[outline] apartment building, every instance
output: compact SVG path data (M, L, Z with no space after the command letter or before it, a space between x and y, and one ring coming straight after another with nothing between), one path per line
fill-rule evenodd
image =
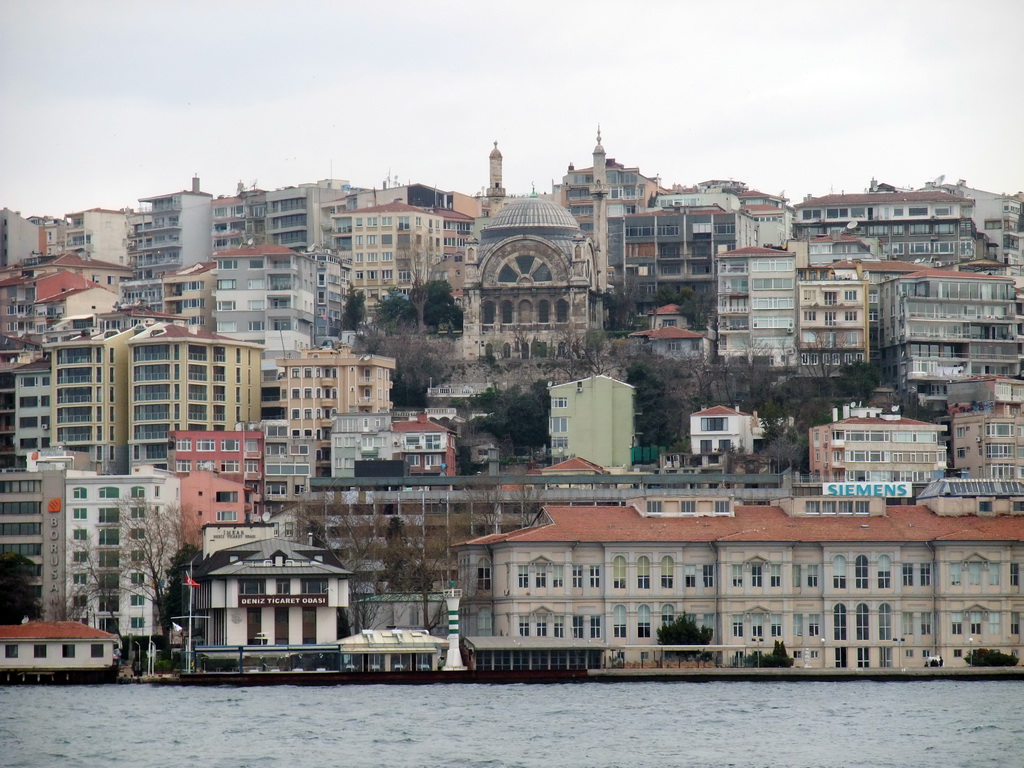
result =
M740 664L749 654L770 652L775 641L783 641L798 666L813 668L923 667L930 656L941 655L949 666L962 666L973 645L1021 653L1020 616L1024 608L1020 584L1024 517L941 516L927 506L900 507L900 515L885 515L883 506L864 500L791 499L774 506L739 506L727 497L666 500L650 497L631 506L547 507L534 527L475 539L459 546L460 583L463 587L461 626L465 635L519 639L540 637L554 643L588 642L607 648L606 662L650 660L657 643L657 629L685 613L713 630L712 643L723 664ZM819 511L828 503L831 515Z
M265 478L264 511L272 515L278 514L288 506L295 503L305 494L314 471L310 458L317 450L313 434L306 434L304 430L292 429L287 420L264 420L259 424L264 433L264 468Z
M724 406L714 406L690 414L690 440L692 461L695 465L703 467L723 465L723 455L732 451L742 454L758 453L763 446L764 429L757 412L750 414Z
M356 461L381 460L393 460L399 453L399 446L392 428L392 415L388 413L364 414L339 414L335 417L331 435L332 477L355 477L355 465Z
M350 413L378 414L391 412L391 379L395 366L395 359L374 355L356 355L348 346L335 349L302 349L295 356L276 361L283 374L280 381L280 400L291 431L314 442L315 476L328 477L332 474L331 437L335 416Z
M906 192L873 182L870 192L859 194L834 194L816 198L810 197L795 205L794 237L799 240L844 233L879 238L883 255L889 258L906 258L935 265L948 265L971 260L981 253L979 246L981 239L973 222L974 200L937 190Z
M75 252L34 256L17 265L0 269L0 275L7 277L33 277L37 278L55 274L76 275L90 282L106 287L111 290L117 291L121 283L131 278L133 273L131 267L126 264L112 262L90 257L89 255Z
M255 188L246 188L240 182L235 196L219 196L211 201L212 229L212 252L256 244L266 243L266 191Z
M929 269L897 276L879 285L879 303L881 330L879 345L883 377L902 394L916 396L922 403L945 409L948 382L983 375L1013 376L1020 372L1014 280L1007 277Z
M856 280L838 277L834 269L827 267L797 269L797 343L801 370L809 375L826 376L842 365L868 360L870 356L869 335L868 283L866 279Z
M64 233L66 250L75 251L87 258L128 267L129 224L127 211L93 208L65 215L67 223Z
M250 506L242 510L256 520L262 512L262 498L264 494L264 435L257 423L240 425L245 429L219 430L213 433L206 430L172 430L169 444L168 467L178 473L191 473L201 471L215 473L226 480L243 485L252 491L252 498L246 501ZM246 518L244 514L235 520L217 519L216 522L241 522ZM209 518L206 522L216 521Z
M809 467L812 474L826 481L926 483L943 475L947 465L947 453L941 437L947 426L905 418L896 411L886 412L879 408L843 406L843 419L839 418L838 409L833 409L833 423L809 428Z
M46 232L42 228L43 222L38 219L34 220L23 217L20 212L3 207L0 211L0 268L18 264L34 255L38 255L47 252Z
M368 309L393 290L407 293L415 285L429 281L432 269L444 256L445 216L439 211L417 207L401 202L393 202L330 214L334 249L343 256L352 258L352 285L366 295Z
M214 300L218 333L263 346L268 360L314 344L314 312L316 307L317 261L309 254L299 253L280 245L257 245L215 253L216 277Z
M17 466L25 468L28 454L50 447L52 430L51 419L51 366L48 360L40 359L16 365L11 371L14 383L14 399L16 426L13 440Z
M418 413L411 419L392 422L392 431L398 444L395 449L396 455L405 462L410 475L431 475L456 476L456 436L454 431L429 419L426 413Z
M217 279L215 261L204 261L165 274L162 278L163 312L183 319L185 323L211 332L215 330L214 311L215 301L214 297Z
M874 260L846 259L828 264L829 273L838 279L849 280L866 280L868 299L868 349L873 363L879 360L879 344L881 327L879 309L879 284L895 276L920 271L920 265L896 260Z
M322 207L328 203L345 197L351 189L348 181L337 179L326 179L308 183L265 192L266 213L265 226L265 243L295 249L313 249L326 244L328 235L325 225L330 222L321 215Z
M599 136L594 158L604 159L604 179L608 219L616 218L643 212L661 190L659 178L643 176L638 167L628 167L612 158L605 157ZM556 199L578 222L582 231L599 241L599 234L594 230L595 198L594 193L595 177L594 166L578 168L570 162L560 184L554 188Z
M1024 415L1020 406L1024 401L1024 380L993 376L982 376L949 383L947 397L951 436L950 445L953 466L962 477L1012 480L1024 477Z
M794 254L783 250L757 247L746 247L719 253L717 257L718 273L718 353L727 357L744 356L763 359L773 366L782 366L793 363L796 359L795 324L795 293L796 271Z
M605 468L630 467L635 436L634 428L635 390L632 386L603 375L599 375L549 387L551 455L554 461L572 457L579 457Z
M100 474L75 470L67 470L64 501L67 553L67 587L70 617L106 631L123 635L148 635L163 632L155 622L156 612L153 602L155 591L151 585L152 573L146 560L154 551L132 553L131 537L144 538L147 524L143 521L167 514L180 515L180 481L174 474L147 466L138 466L129 474ZM151 536L158 528L155 523L149 523ZM168 565L173 552L167 552Z
M316 285L314 319L314 345L319 346L331 343L339 338L343 332L342 319L345 297L352 279L352 264L350 259L325 249L321 249L310 254L316 263Z
M122 297L126 302L143 304L159 308L163 299L161 277L165 274L196 263L209 260L211 253L210 243L211 221L211 195L201 191L198 177L192 179L192 189L139 199L139 210L129 216L130 231L128 254L134 273L133 279L122 284Z
M968 186L966 180L959 180L954 184L945 184L940 180L925 184L925 190L939 190L955 196L972 200L974 204L972 215L975 227L984 239L984 257L1009 265L1013 268L1011 274L1021 274L1021 269L1024 264L1024 252L1022 246L1024 219L1021 215L1023 200L1020 192L1015 195L989 192Z
M757 224L753 219L736 211L727 211L715 206L700 208L672 208L651 212L643 212L609 219L609 264L616 274L622 273L627 285L635 285L639 312L654 308L654 295L660 287L693 289L710 306L714 304L715 286L715 256L721 252L757 245Z
M137 331L125 342L131 355L130 378L124 382L130 409L129 417L131 426L129 437L132 465L152 464L161 469L168 469L168 446L171 431L182 429L193 431L224 431L240 423L257 421L259 417L260 367L261 349L259 345L205 332L193 326L156 324Z

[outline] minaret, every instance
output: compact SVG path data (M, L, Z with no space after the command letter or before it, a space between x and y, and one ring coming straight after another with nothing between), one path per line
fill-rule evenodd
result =
M494 141L494 147L489 155L489 182L486 196L489 206L489 215L493 216L503 204L505 196L505 190L502 184L502 155L497 146L497 141Z
M593 152L593 182L590 190L593 203L593 235L595 243L596 257L596 287L600 292L607 289L608 272L607 215L607 196L608 192L606 170L606 154L601 142L601 132L598 124L597 137L597 143Z

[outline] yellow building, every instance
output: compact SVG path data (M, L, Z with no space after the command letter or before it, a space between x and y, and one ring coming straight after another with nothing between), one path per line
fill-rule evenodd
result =
M213 317L214 301L214 290L216 286L215 262L210 261L195 264L166 274L162 277L163 289L163 312L184 318L188 325L202 328L208 331L214 330L215 324Z
M349 413L389 413L392 406L390 397L392 373L396 364L393 358L375 355L356 355L348 346L335 349L307 349L300 352L299 356L276 361L282 372L280 401L291 432L315 441L317 476L331 476L331 430L334 416Z
M368 309L394 289L407 294L414 284L428 282L432 268L444 255L445 218L442 214L401 202L392 203L333 213L331 219L334 245L342 255L352 258L352 285L365 293Z
M868 284L867 279L847 279L838 277L833 269L827 266L797 269L797 343L802 371L825 376L838 367L859 361L866 361L870 358L869 327Z

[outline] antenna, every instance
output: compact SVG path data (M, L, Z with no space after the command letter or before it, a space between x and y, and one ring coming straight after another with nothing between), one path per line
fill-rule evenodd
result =
M846 229L851 231L857 228L859 223L858 221L854 219L847 223Z

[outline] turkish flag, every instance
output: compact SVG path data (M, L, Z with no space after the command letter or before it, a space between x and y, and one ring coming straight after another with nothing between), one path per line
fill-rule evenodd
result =
M197 588L201 585L197 582L188 575L185 575L185 584L190 587Z

